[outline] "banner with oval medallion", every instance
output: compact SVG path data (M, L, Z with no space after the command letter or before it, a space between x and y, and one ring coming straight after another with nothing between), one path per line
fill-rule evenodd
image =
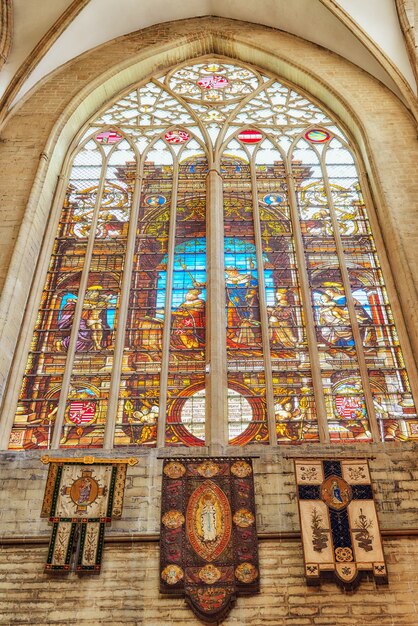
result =
M52 527L52 532L45 569L46 573L69 573L74 570L79 574L100 573L104 546L105 527L110 525L113 519L121 519L122 513L127 465L134 465L138 462L135 458L123 459L106 459L87 456L81 458L53 459L44 455L41 460L49 469L42 508L41 517L47 517Z
M248 458L211 458L207 459L165 459L163 467L160 556L160 592L170 594L185 594L187 602L198 617L208 623L217 623L225 616L234 604L237 594L251 594L259 591L259 569L252 460Z
M364 572L371 572L376 582L387 582L387 573L367 459L326 460L316 459L297 459L295 463L296 480L298 492L298 499L306 577L309 584L319 584L321 576L333 572L337 582L347 590L351 590L357 586Z

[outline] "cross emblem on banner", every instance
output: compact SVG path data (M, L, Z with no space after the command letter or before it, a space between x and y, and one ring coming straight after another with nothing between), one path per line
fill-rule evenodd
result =
M353 589L359 582L362 572L371 571L378 582L387 582L387 574L367 460L295 460L295 467L300 518L305 561L305 573L309 584L319 584L321 573L333 571L338 583L347 589Z

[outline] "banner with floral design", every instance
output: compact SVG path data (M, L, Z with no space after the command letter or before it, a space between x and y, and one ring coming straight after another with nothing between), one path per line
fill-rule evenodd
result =
M379 526L367 460L358 459L330 460L310 459L306 460L298 459L295 463L295 468L301 529L305 564L305 573L308 584L319 584L322 574L333 573L338 583L347 590L355 588L360 581L363 572L371 572L376 582L387 583L387 573Z

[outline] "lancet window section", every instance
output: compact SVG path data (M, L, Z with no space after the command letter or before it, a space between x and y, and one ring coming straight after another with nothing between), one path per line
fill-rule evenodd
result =
M73 161L9 444L11 449L120 446L198 446L210 444L208 423L228 423L226 442L235 445L338 441L405 440L418 438L418 420L353 155L343 131L310 99L255 69L215 58L178 68L127 93L99 114L85 133ZM224 259L211 259L207 246L207 229L223 240ZM208 376L212 376L211 391L225 398L226 415L215 415L207 391ZM208 204L208 171L221 176L223 191ZM208 332L207 301L211 297L211 314L226 322L224 332ZM224 364L212 374L210 355L215 344ZM223 285L223 296L214 298L214 284Z
M234 141L229 144L231 157L226 150L221 162L224 186L224 216L225 232L224 247L226 310L226 320L228 411L229 438L232 445L241 445L252 442L268 443L269 439L267 420L265 371L261 321L259 267L257 254L250 165L244 153Z

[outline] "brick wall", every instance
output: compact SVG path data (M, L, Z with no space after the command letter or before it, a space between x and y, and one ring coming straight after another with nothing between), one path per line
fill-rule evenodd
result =
M48 546L4 547L0 553L0 624L20 624L97 626L107 624L114 626L193 626L201 625L182 599L160 596L158 590L158 543L106 543L101 576L79 578L74 575L63 577L47 576L42 572ZM369 626L416 626L418 611L418 542L405 538L385 540L384 544L390 581L389 586L376 586L372 580L363 580L355 593L345 593L332 582L322 583L320 587L306 587L302 563L302 550L298 541L284 541L270 540L260 542L261 591L259 595L238 598L237 603L223 623L224 626Z
M158 544L161 471L162 462L155 450L139 457L139 464L128 469L123 518L108 529L102 571L99 577L89 576L80 579L73 575L63 578L43 574L50 529L47 520L39 518L47 470L40 460L41 452L5 453L0 454L0 546L0 608L0 624L129 624L143 624L159 626L173 624L198 624L182 599L161 597L158 593ZM331 581L314 588L307 587L304 577L302 548L299 539L288 540L266 539L266 533L299 532L299 527L292 455L300 455L301 448L285 447L276 452L266 451L254 461L258 529L262 538L260 542L261 592L257 597L240 598L225 624L264 626L294 625L367 626L416 626L418 605L418 537L408 535L408 530L417 526L418 496L418 468L413 444L365 445L350 445L350 456L368 456L384 543L389 579L388 586L376 586L373 580L365 579L355 593L345 593ZM348 456L347 447L312 445L303 450L304 456ZM129 454L118 451L118 458Z

